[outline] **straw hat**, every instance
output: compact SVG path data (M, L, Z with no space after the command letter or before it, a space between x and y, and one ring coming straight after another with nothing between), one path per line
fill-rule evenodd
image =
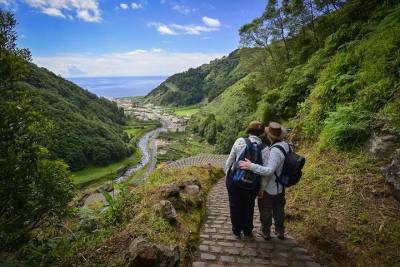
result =
M272 139L275 140L282 140L287 134L287 130L285 127L278 123L274 122L270 122L269 125L265 129L266 134Z

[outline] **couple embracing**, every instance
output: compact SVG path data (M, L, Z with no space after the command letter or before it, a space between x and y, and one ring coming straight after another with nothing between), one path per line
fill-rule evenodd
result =
M271 235L272 217L274 221L276 235L280 239L284 239L285 229L284 224L285 188L279 181L283 171L286 156L291 150L290 145L283 140L287 133L286 129L278 123L274 122L269 123L268 127L263 127L261 123L257 121L252 121L246 129L247 138L240 138L236 140L232 148L225 167L226 177L226 184L229 196L230 212L233 233L237 238L241 238L243 232L243 238L250 239L253 237L253 219L255 203L255 199L258 198L258 205L262 224L261 235L266 240L271 239ZM270 143L269 146L263 143L260 137L265 134Z

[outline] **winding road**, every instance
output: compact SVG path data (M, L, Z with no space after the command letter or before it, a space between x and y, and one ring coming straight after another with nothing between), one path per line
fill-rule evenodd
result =
M138 143L138 146L141 151L142 155L142 159L139 163L128 168L124 172L124 173L115 179L115 183L120 183L124 181L143 168L147 167L145 172L142 176L137 178L136 181L145 181L148 176L153 172L156 166L157 160L156 158L157 154L157 148L155 140L161 132L166 132L169 127L171 126L172 122L157 112L153 112L159 119L162 124L162 127L156 129L148 132L142 136ZM105 198L102 193L95 192L89 195L84 201L84 205L86 206L99 201L106 203ZM118 194L117 190L112 190L110 195L116 195Z

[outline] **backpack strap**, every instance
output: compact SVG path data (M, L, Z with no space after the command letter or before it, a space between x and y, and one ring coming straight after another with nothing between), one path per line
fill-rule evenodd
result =
M244 138L245 142L246 142L246 146L247 146L249 150L252 149L252 144L249 138Z
M272 144L271 149L274 148L278 148L283 154L285 158L287 157L287 153L285 149L284 150L283 146L279 145L273 145Z
M285 158L287 157L287 153L285 149L284 150L283 146L279 145L272 145L271 148L272 151L272 148L278 148L283 154ZM274 174L276 178L275 179L276 184L277 188L277 193L279 188L278 177L277 173L275 170ZM282 185L283 189L283 194L285 191L285 186ZM290 147L289 145L289 149L290 151Z

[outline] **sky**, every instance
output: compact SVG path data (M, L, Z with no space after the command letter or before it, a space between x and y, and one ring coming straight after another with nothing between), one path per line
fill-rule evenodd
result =
M239 47L238 28L261 14L266 4L266 0L139 0L132 1L114 0L0 0L0 7L14 12L18 22L17 31L19 36L18 45L25 48L29 48L33 56L33 62L65 77L133 76L170 75L205 63L228 54Z

